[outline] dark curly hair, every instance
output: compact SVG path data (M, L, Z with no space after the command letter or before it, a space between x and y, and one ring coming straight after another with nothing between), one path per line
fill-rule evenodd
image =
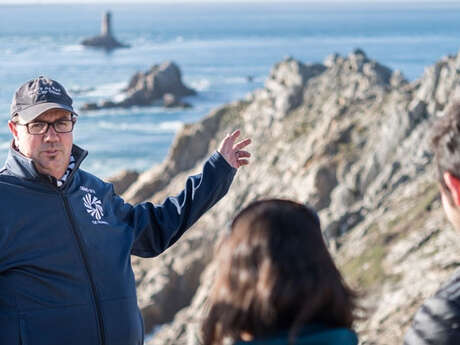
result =
M448 190L443 178L443 173L448 172L460 179L460 101L450 106L446 114L435 122L432 131L431 142L431 146L434 153L434 160L437 174L437 178L444 192ZM450 192L446 194L450 197Z
M357 295L344 282L325 244L316 212L310 207L288 200L273 199L254 202L238 214L231 225L231 231L217 249L218 270L210 298L209 313L202 326L204 345L221 344L224 338L230 337L237 341L243 333L248 333L256 338L268 336L283 330L288 330L291 343L305 324L319 323L334 327L351 327L354 321Z

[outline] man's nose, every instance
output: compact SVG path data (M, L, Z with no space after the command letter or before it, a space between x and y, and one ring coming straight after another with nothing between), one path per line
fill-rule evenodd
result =
M54 141L59 141L60 138L58 133L55 130L53 126L53 125L50 124L48 127L47 131L43 134L44 137L42 138L46 141L51 141L56 142Z

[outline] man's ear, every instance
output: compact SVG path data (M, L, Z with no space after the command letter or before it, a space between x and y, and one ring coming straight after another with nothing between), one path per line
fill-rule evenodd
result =
M447 186L452 197L452 199L457 207L460 207L460 179L459 179L450 173L446 171L443 175L443 177L444 181Z
M16 140L17 138L17 131L16 124L12 121L8 121L8 124L10 131L14 137Z

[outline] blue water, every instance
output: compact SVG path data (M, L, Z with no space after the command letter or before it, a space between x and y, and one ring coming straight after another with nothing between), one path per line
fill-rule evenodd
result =
M187 99L195 107L185 110L167 110L154 107L104 111L82 112L75 130L75 142L91 152L82 167L104 178L126 168L144 170L163 160L176 133L183 123L193 122L203 117L214 107L243 97L252 90L262 86L273 64L289 55L306 62L321 62L329 54L335 52L345 55L359 46L371 57L392 68L401 70L408 79L413 80L421 76L425 68L447 54L456 54L460 45L460 4L444 3L366 5L362 4L311 4L303 3L239 4L214 4L58 5L0 5L0 162L5 159L10 139L7 124L10 102L15 89L25 81L41 74L61 81L73 94L77 108L83 103L116 96L136 71L144 71L154 64L173 59L181 68L185 83L197 89L199 95ZM115 37L133 47L116 51L110 54L81 47L78 42L99 32L102 12L111 9ZM247 75L255 76L253 83L246 82Z

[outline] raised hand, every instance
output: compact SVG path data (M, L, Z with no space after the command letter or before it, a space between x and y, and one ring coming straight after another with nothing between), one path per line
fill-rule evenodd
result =
M235 142L240 134L240 130L238 129L231 134L227 135L220 145L219 152L232 167L237 169L241 166L250 164L248 158L252 155L247 151L241 150L251 143L251 139L247 138L235 144Z

